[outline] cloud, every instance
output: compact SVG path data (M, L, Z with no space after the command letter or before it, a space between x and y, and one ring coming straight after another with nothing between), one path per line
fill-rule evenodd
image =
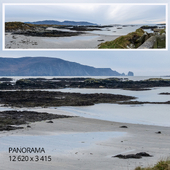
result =
M56 5L6 5L5 8L5 15L6 21L26 21L51 20L66 20L85 21L94 22L100 24L112 24L116 23L123 24L130 24L136 22L134 21L138 21L139 22L135 24L143 23L141 24L146 23L150 20L150 21L154 21L156 23L161 21L165 21L165 6L163 5L124 5L120 4L118 5L112 4L108 5L106 4L102 5L96 4L60 4Z

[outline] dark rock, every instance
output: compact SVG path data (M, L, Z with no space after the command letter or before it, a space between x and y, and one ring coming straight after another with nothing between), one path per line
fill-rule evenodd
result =
M86 26L72 26L74 27L70 28L70 30L83 31L92 31L97 30L101 31L101 29L97 28L93 27L95 28L90 28Z
M157 26L149 26L146 25L141 27L143 29L153 29L159 27Z
M48 30L40 31L32 30L34 31L30 30L28 31L19 31L13 32L13 34L17 34L21 35L30 36L47 37L63 37L76 36L82 34L84 33L82 32L70 32L64 31L50 30L46 31Z
M8 125L9 126L3 125L5 126L0 126L0 131L8 131L12 130L23 129L25 127L16 127Z
M10 110L12 111L6 111L0 112L1 119L0 124L0 131L7 130L7 131L12 130L19 129L23 129L23 127L11 126L12 125L18 125L27 124L27 122L34 122L38 121L54 119L63 118L68 118L73 116L58 115L54 114L50 114L43 112L44 113L39 112L27 111L16 111ZM29 125L27 125L27 128L31 128L31 126Z
M53 121L48 121L45 123L53 123Z
M123 159L131 159L129 158L139 159L143 157L152 157L152 156L145 152L140 152L136 154L129 154L125 155L119 154L115 156L111 156L113 157L117 157Z
M161 134L161 131L159 131L157 132L154 133Z
M97 93L95 94L91 94L71 93L56 92L42 91L0 91L0 95L1 103L11 105L9 106L24 107L33 107L40 106L44 107L55 106L84 106L93 105L99 103L115 103L118 101L124 101L132 99L135 97L122 95L108 94ZM35 84L34 85L35 88L42 87ZM11 120L16 119L15 115ZM60 115L61 118L64 115Z
M135 155L138 155L144 157L153 157L151 155L145 152L140 152Z
M125 155L120 154L112 157L117 157L123 159L130 159L131 158L138 159L142 158L142 156L134 154L131 154Z
M120 126L120 128L129 128L126 126Z
M3 77L5 78L0 78L0 81L12 81L14 79L10 78L7 78Z
M159 95L170 95L170 93L168 92L162 92L164 93L159 93Z

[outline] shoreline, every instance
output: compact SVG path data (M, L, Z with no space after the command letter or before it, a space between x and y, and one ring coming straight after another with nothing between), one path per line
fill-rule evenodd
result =
M23 129L6 132L0 132L0 136L1 140L7 137L11 139L5 143L6 150L0 153L0 155L4 154L2 158L3 165L1 164L2 169L10 169L11 166L14 169L18 169L21 165L26 170L31 168L36 169L47 169L47 167L53 169L58 168L61 170L67 169L72 170L77 170L81 168L82 170L89 169L97 169L101 170L106 169L110 169L117 170L119 167L123 170L132 170L138 166L142 166L142 167L155 164L158 161L164 158L167 158L170 154L169 143L170 137L169 133L170 127L166 127L146 125L134 124L122 123L79 117L73 117L75 118L59 119L54 119L52 124L48 124L43 121L41 122L31 123L31 128L26 127ZM13 141L17 142L17 136L26 137L26 136L30 139L30 143L29 147L33 146L33 141L36 143L35 137L40 136L45 136L44 140L49 138L48 144L49 142L51 150L55 150L52 155L52 162L32 162L34 163L26 162L9 162L8 143ZM111 158L118 154L133 154L138 152L146 152L154 156L152 157L144 157L140 159L127 159ZM102 135L100 141L95 141L96 135L98 132L106 134L112 132L121 132L126 133L122 136L116 137L105 137ZM76 134L78 135L83 134L84 135L88 133L90 134L84 143L83 142L79 135L77 139L74 138L74 144L70 139L70 135ZM57 136L57 134L60 138L60 135L65 135L66 139L68 138L64 144L62 141L50 140L50 136ZM73 148L72 149L62 153L67 144L68 145L72 146L73 143ZM85 147L83 146L89 141L90 145ZM81 145L77 147L74 147L75 143ZM120 126L127 126L127 128L120 128ZM50 151L45 155L49 155L52 153ZM61 153L57 152L57 149L62 151ZM61 145L56 145L58 141ZM159 131L162 133L155 133ZM43 147L46 149L47 145ZM24 141L22 141L22 142L24 146ZM1 145L2 148L5 145Z
M5 33L5 49L98 49L98 45L102 42L110 41L115 39L122 35L110 35L94 34L90 33L82 34L77 36L63 37L37 37L29 36L14 34L14 35L10 33Z

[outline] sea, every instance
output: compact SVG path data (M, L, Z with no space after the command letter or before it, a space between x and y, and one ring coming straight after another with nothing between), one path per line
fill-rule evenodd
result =
M98 38L103 35L113 35L111 36L118 35L127 35L128 33L136 31L136 29L141 28L139 27L144 26L141 24L137 24L139 25L114 25L110 27L108 27L98 28L101 30L85 31L81 31L88 34L83 34L83 36L76 36L64 37L60 37L59 36L58 41L61 40L61 42L71 42L77 40L81 40L85 41L92 40L96 38ZM47 30L55 30L69 32L76 32L75 30L65 29L67 28L61 29L56 28L48 27ZM153 33L153 30L149 29L145 29L143 30L149 33ZM150 24L147 26L154 26L163 27L163 25L160 25ZM54 39L48 39L48 41L57 41ZM89 28L91 28L90 26ZM46 40L47 42L47 39Z

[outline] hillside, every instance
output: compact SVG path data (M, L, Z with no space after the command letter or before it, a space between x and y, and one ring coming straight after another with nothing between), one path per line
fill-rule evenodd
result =
M40 24L51 25L74 25L72 26L79 25L83 25L87 26L90 25L91 26L98 25L93 23L82 21L64 21L62 22L54 20L45 20L43 21L30 22L26 22L24 23L31 24L35 24L42 25Z
M96 68L84 65L79 64L74 62L71 62L56 58L42 57L25 57L21 58L0 58L0 76L120 76L125 74L121 74L116 71L114 71L109 68Z

